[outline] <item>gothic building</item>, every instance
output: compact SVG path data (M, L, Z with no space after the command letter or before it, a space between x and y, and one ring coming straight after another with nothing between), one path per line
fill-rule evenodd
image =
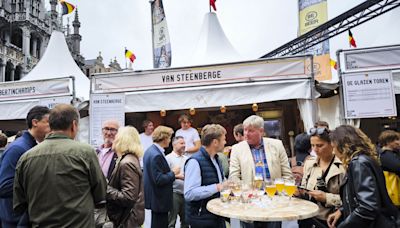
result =
M45 0L0 0L0 82L18 80L28 73L36 64L44 52L50 37L53 30L61 30L61 20L56 9L58 2L57 0L49 0L51 8L49 12L45 8ZM80 24L77 9L74 20L72 24L73 28L73 34L69 33L69 24L66 33L66 39L72 55L79 67L83 68L84 64L84 59L80 53L80 42L82 38L79 32Z

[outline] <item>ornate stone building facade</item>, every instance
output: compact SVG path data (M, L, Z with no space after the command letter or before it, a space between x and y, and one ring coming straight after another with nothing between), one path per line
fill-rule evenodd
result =
M45 9L45 0L0 0L0 82L18 80L28 73L36 64L44 52L49 40L52 30L61 30L61 20L56 9L58 2L57 0L49 0L51 8L49 12ZM77 10L73 24L73 34L69 34L69 27L67 30L66 39L73 57L79 66L83 69L84 63L84 59L80 53L80 46L81 36L79 33L80 24Z
M118 71L122 71L122 69L120 65L116 60L117 59L111 60L110 59L109 67L106 67L103 62L103 58L101 55L101 51L96 59L93 59L85 60L85 65L83 68L83 70L87 77L91 78L91 75L98 73L114 72Z

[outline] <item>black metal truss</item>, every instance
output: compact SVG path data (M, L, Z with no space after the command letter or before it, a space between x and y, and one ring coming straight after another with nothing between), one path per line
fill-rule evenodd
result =
M261 57L262 58L268 58L300 54L309 48L346 31L370 20L400 6L400 0L368 0L353 8L310 31L274 50Z

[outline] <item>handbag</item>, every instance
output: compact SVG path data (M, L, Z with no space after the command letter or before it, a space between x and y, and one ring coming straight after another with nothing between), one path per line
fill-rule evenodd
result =
M400 177L394 173L392 172L384 171L384 174L386 183L386 187L388 194L394 205L399 206L400 206Z

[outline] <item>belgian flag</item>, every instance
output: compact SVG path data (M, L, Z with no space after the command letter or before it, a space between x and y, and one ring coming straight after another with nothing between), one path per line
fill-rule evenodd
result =
M357 47L356 42L351 31L349 30L348 29L348 34L349 42L350 46L355 48Z
M127 58L133 63L136 58L136 56L130 51L126 49L125 50L125 57Z
M62 15L65 15L70 13L74 11L75 7L75 6L69 3L64 1L60 1L60 3L62 7Z
M216 0L210 0L210 6L215 10L213 11L217 11L216 6L215 4Z

